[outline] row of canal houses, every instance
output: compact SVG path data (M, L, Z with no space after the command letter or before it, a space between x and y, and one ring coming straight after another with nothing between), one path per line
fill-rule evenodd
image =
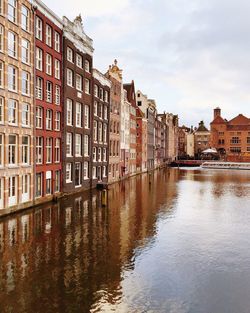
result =
M123 83L121 70L115 60L104 75L93 67L93 41L85 33L80 15L72 22L66 17L60 18L39 0L0 0L0 209L15 210L41 203L69 193L95 188L98 183L112 183L135 174L152 170L177 157L178 116L168 113L158 114L155 101L150 99L140 91L135 91L134 81L128 84Z

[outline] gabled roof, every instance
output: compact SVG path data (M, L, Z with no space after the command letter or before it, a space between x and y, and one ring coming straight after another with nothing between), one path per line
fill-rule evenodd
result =
M250 125L250 119L243 115L244 114L240 114L228 122L228 125Z
M209 124L226 124L227 123L222 117L218 115L219 116L215 116L217 117Z
M203 121L202 120L199 124L199 126L196 130L196 132L208 132L208 130L205 126Z
M128 100L132 105L132 106L136 107L136 102L135 91L134 83L133 79L132 82L127 84L122 85L127 92L127 96Z

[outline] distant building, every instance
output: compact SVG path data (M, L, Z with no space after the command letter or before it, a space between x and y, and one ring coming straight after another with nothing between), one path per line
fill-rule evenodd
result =
M129 171L130 149L130 109L131 105L127 97L127 92L126 90L122 88L121 110L121 124L120 150L121 148L120 155L121 179L129 176L130 171Z
M250 119L244 115L240 114L234 118L228 121L222 118L220 108L216 108L214 111L214 118L210 125L211 127L211 136L210 145L217 149L222 159L230 161L242 161L250 162Z
M136 103L135 92L134 81L132 81L132 82L128 84L124 84L124 88L127 92L127 98L131 105L130 106L130 151L129 168L129 172L130 176L136 174L136 133L137 135L136 128Z
M137 105L136 112L136 120L137 125L136 145L137 143L136 150L136 169L138 173L147 171L147 120L145 117L144 113L142 112L138 106Z
M194 149L195 157L199 159L201 156L202 151L203 151L209 148L210 146L210 132L205 126L203 121L202 120L199 124L198 129L197 127L194 131Z
M113 64L109 66L109 71L104 75L111 81L110 106L110 129L109 133L110 143L109 169L108 182L114 182L118 181L121 175L120 162L120 143L121 129L120 131L121 125L121 113L122 91L122 71L117 65L117 60L115 60Z
M187 137L190 132L190 128L187 128L186 126L182 126L178 128L178 158L182 159L183 158L187 158L188 154L187 153Z
M110 101L110 94L111 82L101 73L95 69L93 71L94 97L94 108L91 120L93 124L92 149L92 187L96 187L99 182L106 183L108 182L108 173L109 151L109 131Z
M187 142L186 145L186 149L187 157L190 158L194 158L194 153L195 155L194 148L194 133L192 129L191 129L189 133L187 134L186 138Z

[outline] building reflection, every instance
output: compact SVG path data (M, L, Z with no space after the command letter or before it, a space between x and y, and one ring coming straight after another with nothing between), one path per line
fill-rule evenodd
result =
M98 312L98 303L104 299L111 304L122 297L121 281L124 269L133 269L134 265L135 253L139 251L155 236L158 213L163 204L167 205L165 209L168 210L176 196L176 183L178 176L175 172L159 171L151 177L147 174L134 177L121 183L110 186L107 199L108 203L106 207L102 206L101 192L94 191L90 194L82 194L64 198L56 204L38 207L0 220L0 312L88 312L92 310Z

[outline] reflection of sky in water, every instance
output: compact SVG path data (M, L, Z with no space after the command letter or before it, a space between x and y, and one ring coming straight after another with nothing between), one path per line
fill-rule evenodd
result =
M249 313L250 301L250 173L234 171L206 171L198 169L174 169L163 171L155 171L150 184L147 175L135 177L118 185L111 186L109 192L109 207L105 208L100 205L100 195L94 193L93 198L84 198L79 195L64 199L60 204L50 205L12 216L0 222L0 312L63 312L174 313Z

